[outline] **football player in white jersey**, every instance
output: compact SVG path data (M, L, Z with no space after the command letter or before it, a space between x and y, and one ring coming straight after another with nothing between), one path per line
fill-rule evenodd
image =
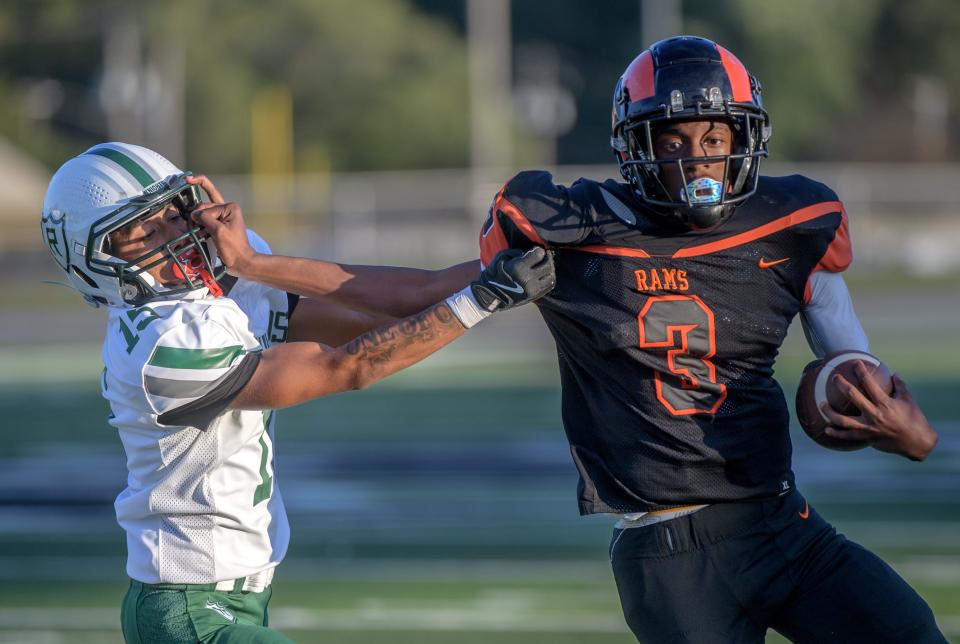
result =
M108 322L103 348L102 390L127 455L128 485L115 501L117 520L127 533L129 587L120 615L127 642L289 642L266 625L273 570L285 555L290 533L273 463L273 410L341 391L362 388L433 353L492 312L523 304L547 293L555 282L551 258L541 250L500 255L481 272L476 261L437 271L346 266L306 259L302 274L263 279L269 286L228 275L206 230L194 221L205 221L227 245L258 257L270 275L269 247L244 227L239 206L226 203L208 179L190 177L154 151L124 143L99 144L65 163L52 177L43 207L42 234L55 261L88 303L108 308ZM296 292L307 275L315 285L299 291L331 298L298 302ZM276 257L273 266L284 268L294 259ZM202 204L202 188L215 203Z

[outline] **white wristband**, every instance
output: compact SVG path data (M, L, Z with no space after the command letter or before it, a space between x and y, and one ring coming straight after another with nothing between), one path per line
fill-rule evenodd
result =
M486 310L481 307L473 295L470 285L449 297L445 300L450 309L466 328L470 328L493 313Z

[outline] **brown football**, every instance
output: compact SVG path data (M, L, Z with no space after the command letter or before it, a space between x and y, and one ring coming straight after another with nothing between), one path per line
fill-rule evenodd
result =
M865 364L868 370L880 383L885 392L889 394L893 392L893 383L890 371L879 359L865 352L853 351L844 351L829 355L822 359L812 362L805 367L796 394L796 410L799 423L806 433L822 446L835 450L850 451L861 449L868 446L869 442L857 441L847 441L831 437L824 433L829 422L819 408L824 401L829 402L831 407L844 415L853 416L860 416L860 411L854 404L834 383L833 376L839 374L863 392L863 388L854 367L858 361Z

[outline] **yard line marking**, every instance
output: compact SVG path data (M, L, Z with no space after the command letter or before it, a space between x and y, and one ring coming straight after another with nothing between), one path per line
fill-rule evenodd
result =
M574 559L527 561L485 559L475 561L406 559L408 558L363 560L349 559L286 558L278 569L279 578L294 581L311 581L321 578L336 581L355 581L464 582L532 581L537 582L595 582L601 586L613 588L613 580L607 559ZM82 580L87 579L123 581L125 556L20 556L0 556L0 579Z
M433 609L409 608L390 608L380 605L361 606L356 609L322 609L303 607L280 607L270 610L271 626L278 630L353 631L425 631L500 632L510 631L533 632L625 633L627 628L620 614L596 615L541 616L515 612L505 612L503 605L485 607L468 605L462 607ZM33 607L0 608L0 630L86 631L115 630L119 628L119 609L60 607Z
M281 579L296 582L312 581L320 577L332 581L380 582L489 583L525 581L538 582L571 582L594 583L599 587L613 587L608 562L598 559L574 559L529 561L497 560L463 561L459 560L379 559L370 560L338 559L287 558L277 572ZM103 581L122 581L125 558L121 556L22 556L0 556L0 580L34 579L76 581L85 579ZM960 556L911 554L887 561L913 581L935 584L960 584ZM912 526L904 525L902 531L902 542L918 548L917 540L911 538ZM950 529L944 536L943 545L955 544L959 532ZM897 543L901 540L890 540L889 535L881 540L884 544ZM857 523L857 528L864 529L864 523ZM876 545L873 538L868 545Z
M277 608L271 611L271 626L280 631L380 632L385 631L528 632L557 633L562 632L593 633L627 633L627 628L621 615L537 616L503 613L503 605L481 609L469 606L451 609L417 609L368 606L353 610L337 610L300 607ZM51 634L66 631L119 631L119 610L113 609L44 606L34 607L0 608L0 631L17 630ZM937 617L938 624L945 633L953 635L960 634L960 615L942 615Z

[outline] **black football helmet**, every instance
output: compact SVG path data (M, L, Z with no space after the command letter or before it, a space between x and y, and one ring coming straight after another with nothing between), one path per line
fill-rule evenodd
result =
M622 175L633 187L638 197L655 211L690 228L707 228L727 217L735 207L755 192L759 175L759 160L767 155L767 144L771 134L769 119L762 105L760 84L731 52L706 38L679 36L657 42L633 60L617 83L613 98L613 124L611 142ZM720 118L729 123L734 135L732 154L723 156L658 160L654 150L654 130L665 121L707 119ZM703 162L724 163L723 183L700 180L688 183L688 167ZM675 163L687 188L679 194L671 194L662 181L663 167Z

